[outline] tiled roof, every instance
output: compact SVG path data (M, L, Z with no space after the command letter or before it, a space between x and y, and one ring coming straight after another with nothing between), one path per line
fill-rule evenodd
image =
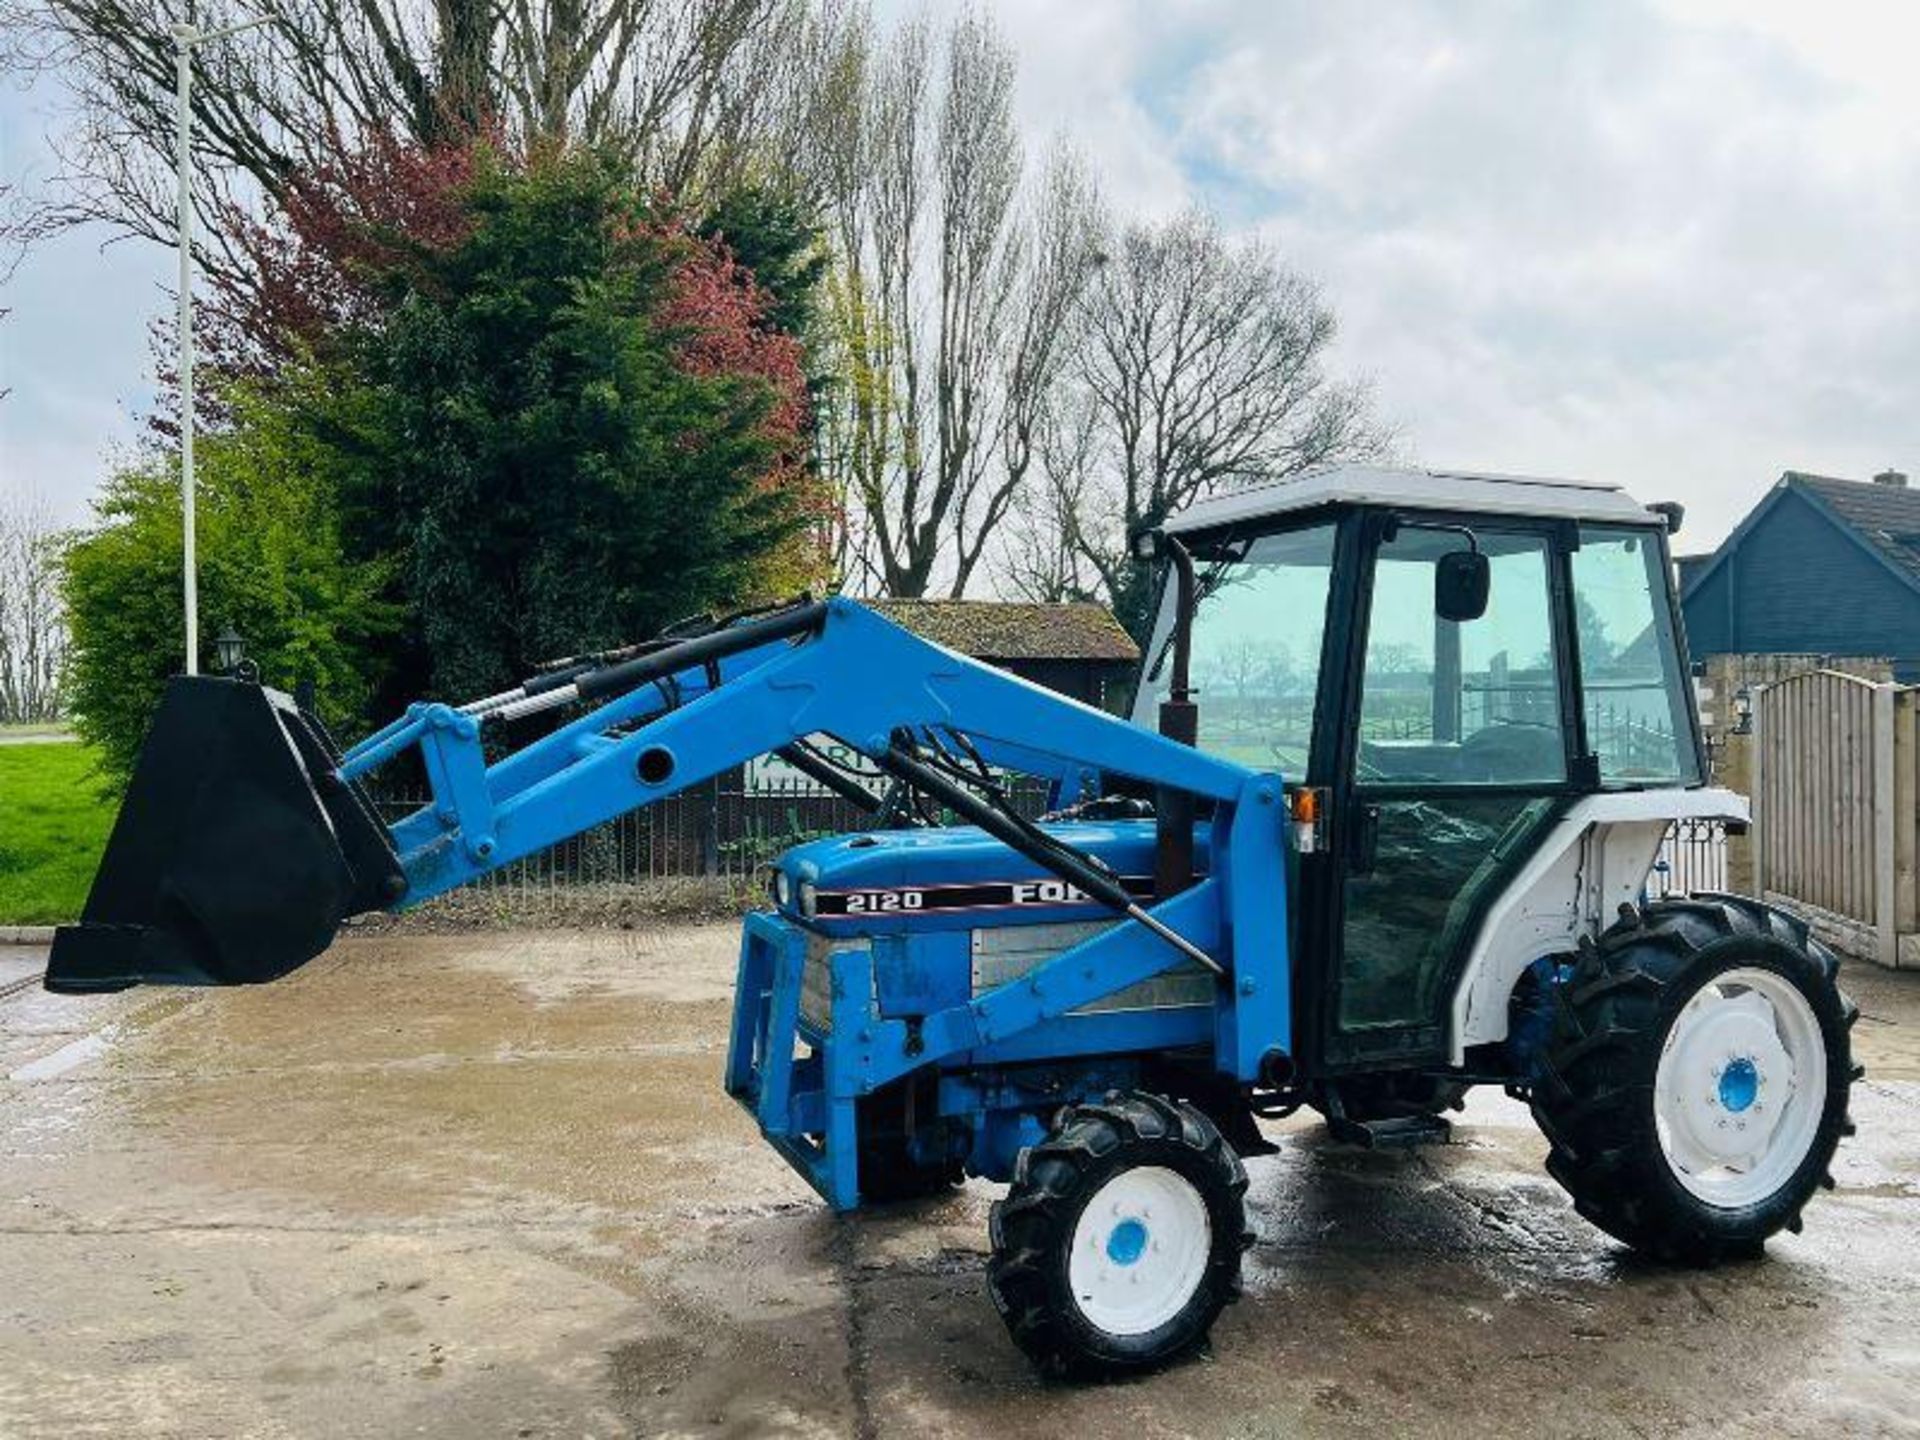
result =
M1840 520L1914 581L1920 584L1920 490L1902 486L1847 480L1789 471L1783 478L1787 485L1813 494Z
M1093 602L1041 603L958 600L888 600L865 601L875 610L909 630L944 647L982 660L1090 660L1128 662L1137 660L1139 651L1130 636L1106 608Z

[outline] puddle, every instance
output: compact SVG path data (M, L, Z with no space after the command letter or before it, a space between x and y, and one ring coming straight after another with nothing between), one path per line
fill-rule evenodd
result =
M108 1026L102 1030L83 1037L12 1071L8 1078L14 1082L27 1083L56 1078L107 1054L118 1036L118 1026Z

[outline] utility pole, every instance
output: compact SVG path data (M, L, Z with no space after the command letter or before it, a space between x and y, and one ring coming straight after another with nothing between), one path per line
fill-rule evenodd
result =
M270 16L206 32L186 23L172 25L170 32L176 46L177 116L178 339L181 407L184 601L185 617L185 674L192 676L199 674L195 471L194 464L195 409L194 392L194 347L192 325L193 233L194 229L191 187L191 93L193 56L198 46L269 23Z

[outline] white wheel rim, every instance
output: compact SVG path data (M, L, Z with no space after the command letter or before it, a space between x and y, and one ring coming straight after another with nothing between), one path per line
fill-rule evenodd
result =
M1212 1241L1210 1217L1198 1188L1176 1171L1160 1166L1139 1166L1116 1174L1094 1193L1075 1224L1069 1261L1069 1282L1079 1309L1089 1322L1108 1334L1128 1336L1150 1333L1179 1315L1199 1288L1208 1263Z
M1826 1050L1819 1023L1807 998L1790 980L1768 969L1740 968L1722 972L1697 992L1675 1018L1667 1034L1655 1078L1654 1114L1662 1150L1677 1181L1694 1196L1716 1207L1738 1210L1769 1198L1797 1172L1817 1136L1827 1094Z

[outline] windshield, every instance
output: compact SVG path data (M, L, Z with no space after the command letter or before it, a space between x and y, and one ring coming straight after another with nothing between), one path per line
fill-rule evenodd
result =
M1194 544L1200 596L1193 621L1192 678L1199 703L1199 748L1222 758L1296 779L1305 773L1312 742L1315 704L1334 550L1335 526L1330 524L1252 539L1226 539ZM1174 586L1164 589L1134 708L1135 722L1152 729L1170 683Z

